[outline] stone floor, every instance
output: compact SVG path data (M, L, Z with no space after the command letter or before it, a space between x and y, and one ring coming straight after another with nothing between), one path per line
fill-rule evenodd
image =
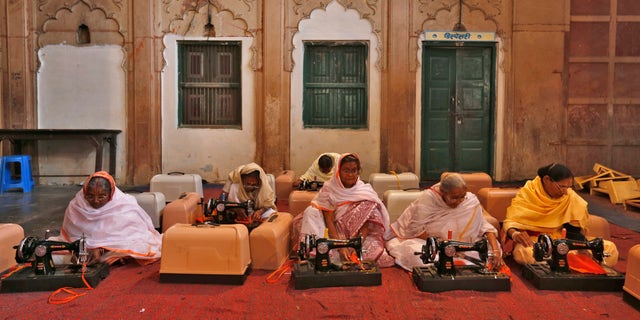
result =
M35 186L31 193L22 193L19 189L16 191L11 191L0 194L0 223L15 223L21 225L25 232L25 236L32 236L45 237L46 230L50 230L52 235L58 234L63 221L65 209L70 201L81 188L79 185L63 186L48 186Z

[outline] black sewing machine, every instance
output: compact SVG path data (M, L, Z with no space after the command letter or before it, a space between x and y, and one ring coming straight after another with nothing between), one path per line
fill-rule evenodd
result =
M594 260L601 264L604 258L604 243L602 238L596 238L589 241L585 241L563 238L565 239L556 239L552 240L550 236L546 234L540 234L538 238L538 242L534 243L533 250L533 254L536 261L540 261L547 260L551 270L558 272L570 272L569 264L567 260L567 254L572 250L590 250Z
M486 269L486 264L488 256L488 242L486 238L484 238L474 243L470 243L448 240L439 241L433 237L429 237L419 254L424 264L433 262L437 267L438 274L443 275L456 275L456 272L454 264L454 258L458 252L475 251L479 253L481 265L484 272ZM438 259L436 262L435 257L437 253Z
M254 221L252 217L255 211L255 203L251 199L244 202L238 202L228 201L225 199L216 199L210 198L204 208L204 214L212 224L235 224L237 223L246 225L249 231L260 225L260 221Z
M330 258L330 250L342 248L354 248L358 261L362 261L362 238L358 237L347 240L330 239L324 238L316 239L315 236L307 235L304 242L300 242L299 256L300 260L309 260L311 250L316 249L315 261L314 265L316 271L325 272L332 270L338 270L336 271L344 270L345 265L337 266L331 263Z
M323 182L322 181L310 180L303 180L298 187L299 190L313 191L317 191L322 188L323 184Z
M85 287L82 277L93 287L109 274L108 264L100 263L87 265L89 255L86 246L86 240L84 236L74 242L54 241L31 236L27 236L15 247L16 251L15 259L19 266L24 266L2 280L1 292L15 292L55 290L62 287ZM55 265L52 255L59 251L70 251L72 256L71 263L59 266Z
M624 276L603 264L604 258L608 255L604 250L604 241L601 237L589 241L564 238L558 239L553 239L547 234L540 234L537 241L533 246L533 257L539 263L525 264L522 274L539 289L560 290L603 291L621 291L624 283ZM606 274L594 274L574 272L570 268L567 256L571 250L589 250L593 259L603 268Z
M453 290L503 291L510 291L510 280L508 276L498 272L491 271L487 268L488 252L488 240L484 238L473 243L450 240L439 240L434 237L428 237L420 252L416 252L420 257L423 263L428 265L424 267L418 266L413 268L413 280L421 291L438 292ZM468 256L462 258L475 264L455 267L454 260L459 252L474 251L478 252L479 259Z
M322 238L318 238L314 235L306 235L304 241L300 241L300 247L298 251L298 256L299 260L294 266L294 270L292 274L292 280L295 284L295 289L302 289L322 287L341 286L369 286L381 284L381 274L375 262L371 261L362 260L362 249L363 241L362 237L357 237L346 240ZM341 249L343 248L350 248L354 250L357 258L352 261L345 261L340 265L332 263L330 259L330 251L336 249ZM315 250L315 257L311 256Z
M83 237L71 243L67 242L44 240L30 236L23 239L17 247L15 247L16 251L15 259L17 263L24 263L33 261L33 266L34 274L39 275L47 275L54 274L56 270L52 257L52 253L58 251L70 251L72 254L72 263L68 267L75 270L80 269L87 261L88 257L88 253L85 245L86 239Z

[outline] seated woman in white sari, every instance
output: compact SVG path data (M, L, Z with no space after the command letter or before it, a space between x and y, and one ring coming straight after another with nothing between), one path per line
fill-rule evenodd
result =
M267 218L278 210L275 204L275 193L268 182L266 173L257 163L250 163L238 167L229 173L227 181L223 188L221 196L227 197L227 201L238 202L245 202L251 199L254 203L254 209L253 217L254 221L261 221Z
M340 159L334 176L324 184L308 208L294 219L294 245L297 246L306 235L315 235L320 238L325 237L325 229L330 239L350 239L361 235L363 239L362 251L364 260L375 261L379 267L393 266L393 260L386 252L384 245L384 233L389 229L389 216L385 207L371 186L360 180L359 175L361 169L359 157L355 154L343 154ZM349 260L349 250L330 250L332 263Z
M462 176L457 173L449 173L443 177L439 183L424 191L402 214L391 226L391 234L387 235L386 248L395 259L396 264L409 271L418 266L426 266L416 253L421 251L427 237L434 237L444 240L448 239L451 232L451 240L473 243L486 237L490 246L489 251L490 260L489 265L495 270L499 270L503 265L499 243L497 239L497 230L483 218L483 209L474 193L467 192L467 186ZM477 252L469 251L464 253L478 259Z
M86 239L86 245L90 252L89 263L100 261L111 264L124 258L131 257L141 264L147 264L158 260L161 256L161 249L162 237L154 227L150 217L139 205L134 196L126 194L116 187L113 177L106 172L100 171L93 174L87 178L82 188L70 202L66 210L60 235L51 239L55 240L71 242L78 240L84 235ZM68 259L58 257L56 263L60 263Z

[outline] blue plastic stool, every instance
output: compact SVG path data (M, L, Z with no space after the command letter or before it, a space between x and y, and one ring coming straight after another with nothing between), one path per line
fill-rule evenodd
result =
M32 178L31 163L31 157L28 155L10 155L1 157L0 180L0 193L3 193L8 190L11 189L21 188L24 193L31 192L34 185L34 182ZM19 165L19 171L17 167L15 172L19 172L19 179L12 179L12 164Z

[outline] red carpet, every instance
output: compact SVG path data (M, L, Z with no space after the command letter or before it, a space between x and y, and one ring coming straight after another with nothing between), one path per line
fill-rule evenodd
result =
M383 269L383 285L371 287L343 287L296 290L289 284L289 275L283 276L278 284L266 284L267 271L255 270L242 286L159 283L159 263L143 267L133 264L111 268L111 274L87 295L64 305L48 305L47 300L50 292L12 293L0 295L0 313L4 319L83 319L107 318L128 319L134 318L165 319L185 318L264 319L336 318L365 319L387 318L392 319L619 319L632 319L640 313L622 301L622 292L587 292L538 290L523 279L518 267L512 266L513 276L511 292L450 291L441 293L422 292L417 289L405 271L397 268Z
M255 319L481 319L631 319L640 317L640 313L622 300L622 292L594 292L538 290L522 277L520 267L510 262L513 276L510 292L451 291L439 293L422 292L417 289L407 272L397 268L382 269L382 285L370 287L342 287L295 290L290 282L290 275L286 274L275 284L266 283L266 279L270 272L261 270L253 270L243 285L181 284L159 283L159 262L148 266L139 266L135 263L111 268L110 275L85 296L63 305L51 305L46 302L51 292L8 293L0 294L0 318L9 319ZM630 247L640 242L640 234L612 224L611 229L612 236L620 251L621 260L616 269L623 272L626 267L625 258ZM216 191L207 190L206 198Z

